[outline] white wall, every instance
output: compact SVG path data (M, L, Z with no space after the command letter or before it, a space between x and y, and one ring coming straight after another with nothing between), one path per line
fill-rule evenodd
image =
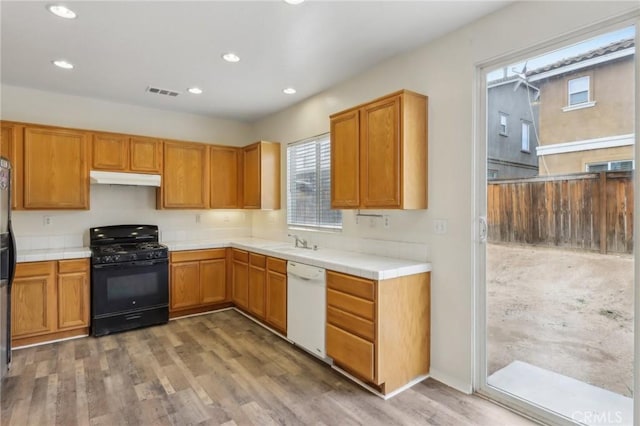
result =
M392 226L385 230L379 223L372 229L367 219L356 226L353 212L345 212L343 233L337 234L301 233L322 245L378 249L380 240L392 241L389 246L406 251L405 241L415 242L415 258L426 258L432 262L432 327L431 350L432 376L462 390L471 391L473 367L473 247L473 199L474 87L475 65L497 57L532 47L631 9L638 9L638 2L518 2L421 48L383 63L350 80L256 124L256 136L287 143L329 131L330 114L402 88L418 91L429 96L429 210L414 212L389 212ZM285 211L254 213L252 231L254 235L284 239L287 232ZM447 219L449 232L445 235L434 235L433 219Z
M253 142L250 125L241 122L204 116L136 106L84 97L68 95L15 86L1 85L0 119L68 127L116 132L138 135L225 145L243 146Z

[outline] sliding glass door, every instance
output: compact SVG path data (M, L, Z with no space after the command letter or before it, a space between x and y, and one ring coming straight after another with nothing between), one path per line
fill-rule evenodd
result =
M482 122L478 185L479 238L477 246L478 280L477 284L479 356L477 386L482 393L541 419L554 423L609 424L633 425L634 305L634 190L636 114L636 81L635 27L631 25L612 29L569 44L481 69L479 118Z

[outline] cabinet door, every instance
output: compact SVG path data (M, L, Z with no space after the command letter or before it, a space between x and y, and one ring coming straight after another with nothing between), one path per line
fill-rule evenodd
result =
M87 327L89 324L89 285L88 272L74 272L76 273L60 274L58 277L58 287L57 291L58 301L58 329L69 329Z
M193 262L176 263L171 265L170 298L170 307L171 311L192 307L198 305L200 301L200 277L199 262L195 261Z
M287 280L286 275L269 270L267 271L266 292L266 321L277 330L286 335L287 325Z
M400 96L394 96L364 106L361 110L361 174L360 178L361 186L361 207L378 208L397 208L401 206L401 181L400 177L401 161L400 128Z
M200 264L200 277L201 299L201 304L209 304L223 302L227 300L226 289L226 262L224 258L220 259L201 261Z
M98 170L121 171L127 171L129 160L129 146L128 137L124 135L102 134L98 133L93 135L92 152L92 169Z
M355 208L359 207L360 155L359 110L351 110L331 117L330 129L331 135L331 202L332 208Z
M238 148L228 147L215 147L210 147L211 157L210 167L211 171L210 192L210 204L211 208L240 208L239 189L240 151Z
M257 143L244 148L243 153L243 198L244 208L248 208L261 209L261 161L260 157L261 153L261 144Z
M264 268L253 266L255 265L249 265L249 311L260 319L265 319L265 296L266 276L266 272Z
M248 264L237 260L233 260L232 267L232 300L237 306L243 309L248 309L249 303L248 281L249 279Z
M13 338L24 337L48 333L54 331L56 327L56 295L55 262L35 262L31 263L19 263L16 267L16 273L12 288L11 301L11 325Z
M21 193L21 188L17 187L18 183L22 181L17 178L20 176L22 164L20 164L16 150L20 133L21 135L19 126L11 123L2 122L0 128L0 155L10 161L12 169L11 174L12 209L17 209L19 205L19 196Z
M162 169L162 141L157 139L140 137L130 137L130 169L132 172L149 173L161 173Z
M163 208L195 208L204 209L209 207L209 164L208 147L204 144L173 142L164 142L164 168L162 188Z
M85 132L62 129L46 128L32 128L26 127L24 136L24 209L89 209L89 185L87 161L87 140Z
M352 334L330 324L326 324L326 353L339 365L358 377L367 381L373 382L375 378L374 369L374 347L373 343Z

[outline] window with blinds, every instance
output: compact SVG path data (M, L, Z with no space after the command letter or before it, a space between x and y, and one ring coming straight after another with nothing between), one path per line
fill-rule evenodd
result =
M340 210L331 210L330 138L328 134L317 137L290 144L287 149L287 220L289 226L298 227L310 227L328 229L342 229L342 218Z

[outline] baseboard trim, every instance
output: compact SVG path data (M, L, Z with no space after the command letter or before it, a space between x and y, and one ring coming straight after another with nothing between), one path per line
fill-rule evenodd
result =
M88 337L90 335L88 334L80 334L80 335L68 337L61 338L52 340L48 340L40 342L25 345L13 347L10 349L15 350L19 350L44 345L76 339Z

